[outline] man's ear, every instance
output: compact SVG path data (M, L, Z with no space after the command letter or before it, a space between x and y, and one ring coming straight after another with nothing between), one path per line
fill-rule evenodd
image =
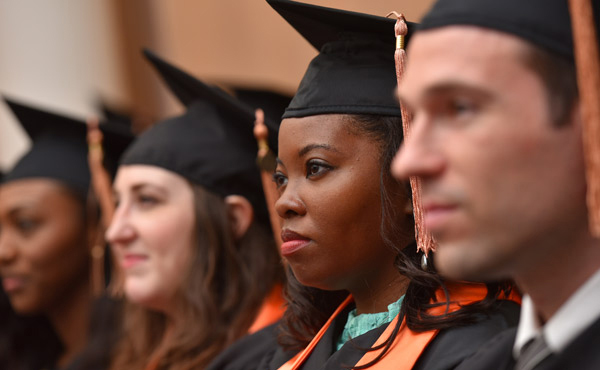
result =
M227 209L229 219L231 223L233 233L237 241L245 235L253 220L254 214L253 208L250 202L245 197L237 195L230 195L224 198Z

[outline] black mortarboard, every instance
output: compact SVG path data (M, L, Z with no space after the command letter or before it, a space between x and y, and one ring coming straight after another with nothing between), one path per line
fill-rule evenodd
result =
M106 120L116 124L120 124L125 126L131 128L133 124L132 116L124 111L114 108L103 101L100 101L98 105L103 116Z
M253 135L254 117L254 110L219 88L205 84L146 50L144 53L173 92L186 107L186 111L182 115L159 122L140 135L123 157L121 163L125 165L142 164L157 166L178 174L192 182L222 196L233 195L243 195L253 204L257 218L267 222L266 206L256 160L258 148ZM268 125L273 132L269 136L276 140L278 122L269 122Z
M264 111L266 118L278 122L281 120L286 108L288 107L292 99L292 96L265 89L243 88L234 88L234 93L237 98L254 109L260 108Z
M399 104L393 93L396 86L394 58L395 43L394 30L395 20L376 16L285 0L266 0L270 5L281 15L319 51L318 55L312 60L289 107L285 111L284 118L299 117L330 113L365 114L401 116ZM408 23L409 33L414 24Z
M88 164L87 127L85 122L59 114L46 111L4 97L5 101L32 140L31 148L4 177L3 183L26 178L48 178L58 180L62 182L83 195L87 194L90 181L90 173ZM104 141L105 165L109 171L116 169L118 158L131 141L132 136L126 127L106 122L99 125L104 135Z
M493 0L438 0L424 18L418 30L425 30L454 25L472 25L495 30L511 34L528 41L545 49L573 60L573 41L568 4L568 0L505 0L501 1ZM600 25L600 1L593 0L596 25Z

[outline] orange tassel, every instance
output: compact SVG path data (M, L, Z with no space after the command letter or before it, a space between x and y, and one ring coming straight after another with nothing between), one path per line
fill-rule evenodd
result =
M577 79L582 110L584 155L586 169L588 218L590 230L593 236L600 237L600 103L600 72L598 44L593 15L594 11L591 1L585 0L569 0L569 6L573 30L574 50L577 72Z
M91 183L91 187L90 191L94 194L99 204L101 213L101 218L94 244L91 251L92 257L92 291L95 296L101 295L104 291L105 284L104 269L104 259L106 244L104 237L104 233L110 224L115 208L112 195L112 184L110 175L107 172L103 165L103 159L104 155L102 145L103 135L98 126L98 118L91 118L87 120L88 132L87 138L88 144L88 162L90 170ZM118 276L118 272L113 269L114 276ZM113 277L113 282L119 280Z
M255 118L254 135L258 144L257 160L260 168L262 184L272 229L277 246L280 247L282 243L281 236L281 226L280 219L275 209L275 204L278 198L278 192L275 184L272 179L273 167L274 163L268 163L274 161L274 156L267 144L268 130L264 122L264 113L262 109L256 109L255 114Z
M415 231L417 243L417 251L423 251L427 256L431 250L435 252L436 244L431 234L426 231L424 225L421 197L421 178L414 176L410 176L410 182L412 193L414 221L415 221ZM404 40L408 32L406 21L404 15L392 12L387 16L395 15L397 19L395 27L396 42L395 59L397 81L399 86L404 73L406 60L406 52L404 48L405 44ZM410 132L411 114L405 106L404 107L400 101L404 138L405 141L409 136Z

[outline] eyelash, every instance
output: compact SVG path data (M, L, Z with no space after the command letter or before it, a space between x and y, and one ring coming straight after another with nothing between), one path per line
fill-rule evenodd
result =
M279 189L287 184L287 176L285 175L280 171L277 171L273 173L272 178L273 181L276 185L277 189Z
M158 198L149 195L139 194L137 198L137 202L147 207L155 205L159 202Z
M333 167L321 161L317 160L309 160L306 164L306 178L308 179L320 176L327 172L328 172L333 169ZM314 173L310 173L313 168L314 167L319 167L317 168L321 169Z
M321 176L325 173L335 168L334 167L323 162L318 160L309 160L306 164L306 178L309 179ZM271 176L273 181L279 189L287 184L287 176L278 170ZM312 173L311 170L317 168L316 172Z

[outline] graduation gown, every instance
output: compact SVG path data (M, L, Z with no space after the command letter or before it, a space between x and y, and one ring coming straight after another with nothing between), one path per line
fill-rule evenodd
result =
M251 334L247 335L238 340L228 347L215 358L205 370L252 370L257 369L259 364L264 356L273 350L277 345L277 330L278 322Z
M277 335L276 330L279 320L282 316L285 310L282 288L281 284L276 284L266 298L253 324L249 330L249 334L239 339L229 346L213 359L206 369L209 370L252 370L256 369L263 356L277 346Z
M483 343L491 338L499 332L515 325L519 317L519 305L511 301L500 301L496 309L488 316L482 316L478 322L472 325L443 330L432 340L420 356L413 369L422 370L438 370L453 369L476 352L479 344ZM389 324L383 325L349 341L339 350L335 350L337 339L343 330L348 312L354 307L350 306L345 309L334 320L301 368L305 370L321 370L344 369L354 366L358 362L384 331ZM266 354L257 369L262 370L276 370L293 357L294 353L287 353L278 347L271 352Z
M598 338L600 338L600 319L598 319L560 353L551 355L536 366L533 370L565 370L569 369L586 370L595 370L600 369L600 353L598 343ZM510 370L514 369L515 363L512 352L516 336L516 328L514 328L500 333L487 343L473 356L462 364L457 370Z

